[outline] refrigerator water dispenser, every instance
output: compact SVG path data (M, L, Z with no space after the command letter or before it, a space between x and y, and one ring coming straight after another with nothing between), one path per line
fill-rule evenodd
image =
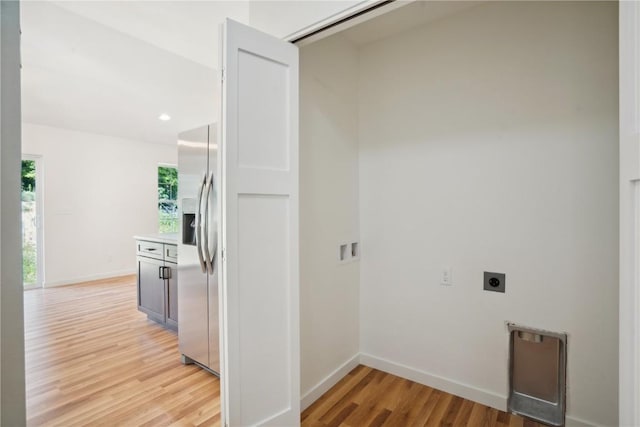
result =
M190 198L185 198L182 202L182 210L183 214L182 219L182 243L188 245L196 246L196 213L195 213L197 204L196 199Z

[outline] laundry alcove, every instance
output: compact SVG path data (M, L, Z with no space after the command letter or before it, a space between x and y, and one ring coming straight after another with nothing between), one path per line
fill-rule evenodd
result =
M568 419L603 425L617 424L617 292L614 287L618 266L618 4L610 2L415 2L316 41L300 43L300 155L301 389L304 407L310 404L354 366L363 363L504 410L508 392L508 321L568 333L572 339L567 361ZM507 282L505 294L483 291L483 271L506 273ZM359 257L351 262L338 261L340 245L358 242ZM441 271L448 266L452 273L452 286L441 286Z

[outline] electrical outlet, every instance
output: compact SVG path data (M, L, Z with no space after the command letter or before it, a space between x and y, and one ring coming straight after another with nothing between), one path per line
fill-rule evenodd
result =
M447 286L451 286L452 284L452 271L451 267L444 267L441 271L441 285Z
M483 289L487 291L505 293L506 285L506 275L503 273L488 272L484 272Z

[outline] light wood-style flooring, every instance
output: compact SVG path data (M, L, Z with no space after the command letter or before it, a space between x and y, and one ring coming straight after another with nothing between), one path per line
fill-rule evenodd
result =
M307 427L368 426L396 426L400 427L419 426L457 426L544 427L539 424L441 391L386 373L360 365L353 370L306 410L302 413L302 425Z
M29 426L69 426L92 425L116 426L219 425L219 379L194 365L181 365L176 334L146 319L146 315L137 311L135 275L122 278L63 287L25 291L25 336L26 358L27 420Z
M25 316L27 417L29 426L207 426L220 424L219 379L195 366L185 366L180 363L176 334L146 319L145 315L137 311L135 276L55 288L25 291ZM349 426L475 426L508 426L537 427L537 424L365 366L358 366L302 414L302 425L310 427Z

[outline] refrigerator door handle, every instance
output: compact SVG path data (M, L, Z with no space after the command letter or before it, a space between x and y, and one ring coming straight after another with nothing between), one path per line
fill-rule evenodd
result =
M206 198L204 214L205 219L204 226L204 235L203 242L205 261L207 268L208 274L213 274L214 270L214 264L213 266L214 257L210 254L209 247L209 209L211 189L214 184L214 176L212 172L207 183ZM215 255L215 247L213 252ZM217 241L216 244L217 247Z
M213 230L214 234L212 238L213 242L213 247L211 252L208 256L208 261L210 269L209 272L212 276L215 269L215 262L216 258L218 241L217 238L217 222L216 224L216 228ZM213 189L214 193L214 200L217 200L215 186L215 177L212 171L210 178L209 185L209 192ZM206 233L208 237L206 238L208 239L210 235L208 218L207 220L207 226ZM214 209L214 215L216 215L215 209L216 207L214 202L214 206L211 207ZM208 197L207 202L208 204L210 200Z
M207 266L203 255L201 238L202 222L202 199L207 180L206 172L200 185L197 205L196 222L196 231L195 233L196 247L201 268L202 272L205 273L207 272Z

